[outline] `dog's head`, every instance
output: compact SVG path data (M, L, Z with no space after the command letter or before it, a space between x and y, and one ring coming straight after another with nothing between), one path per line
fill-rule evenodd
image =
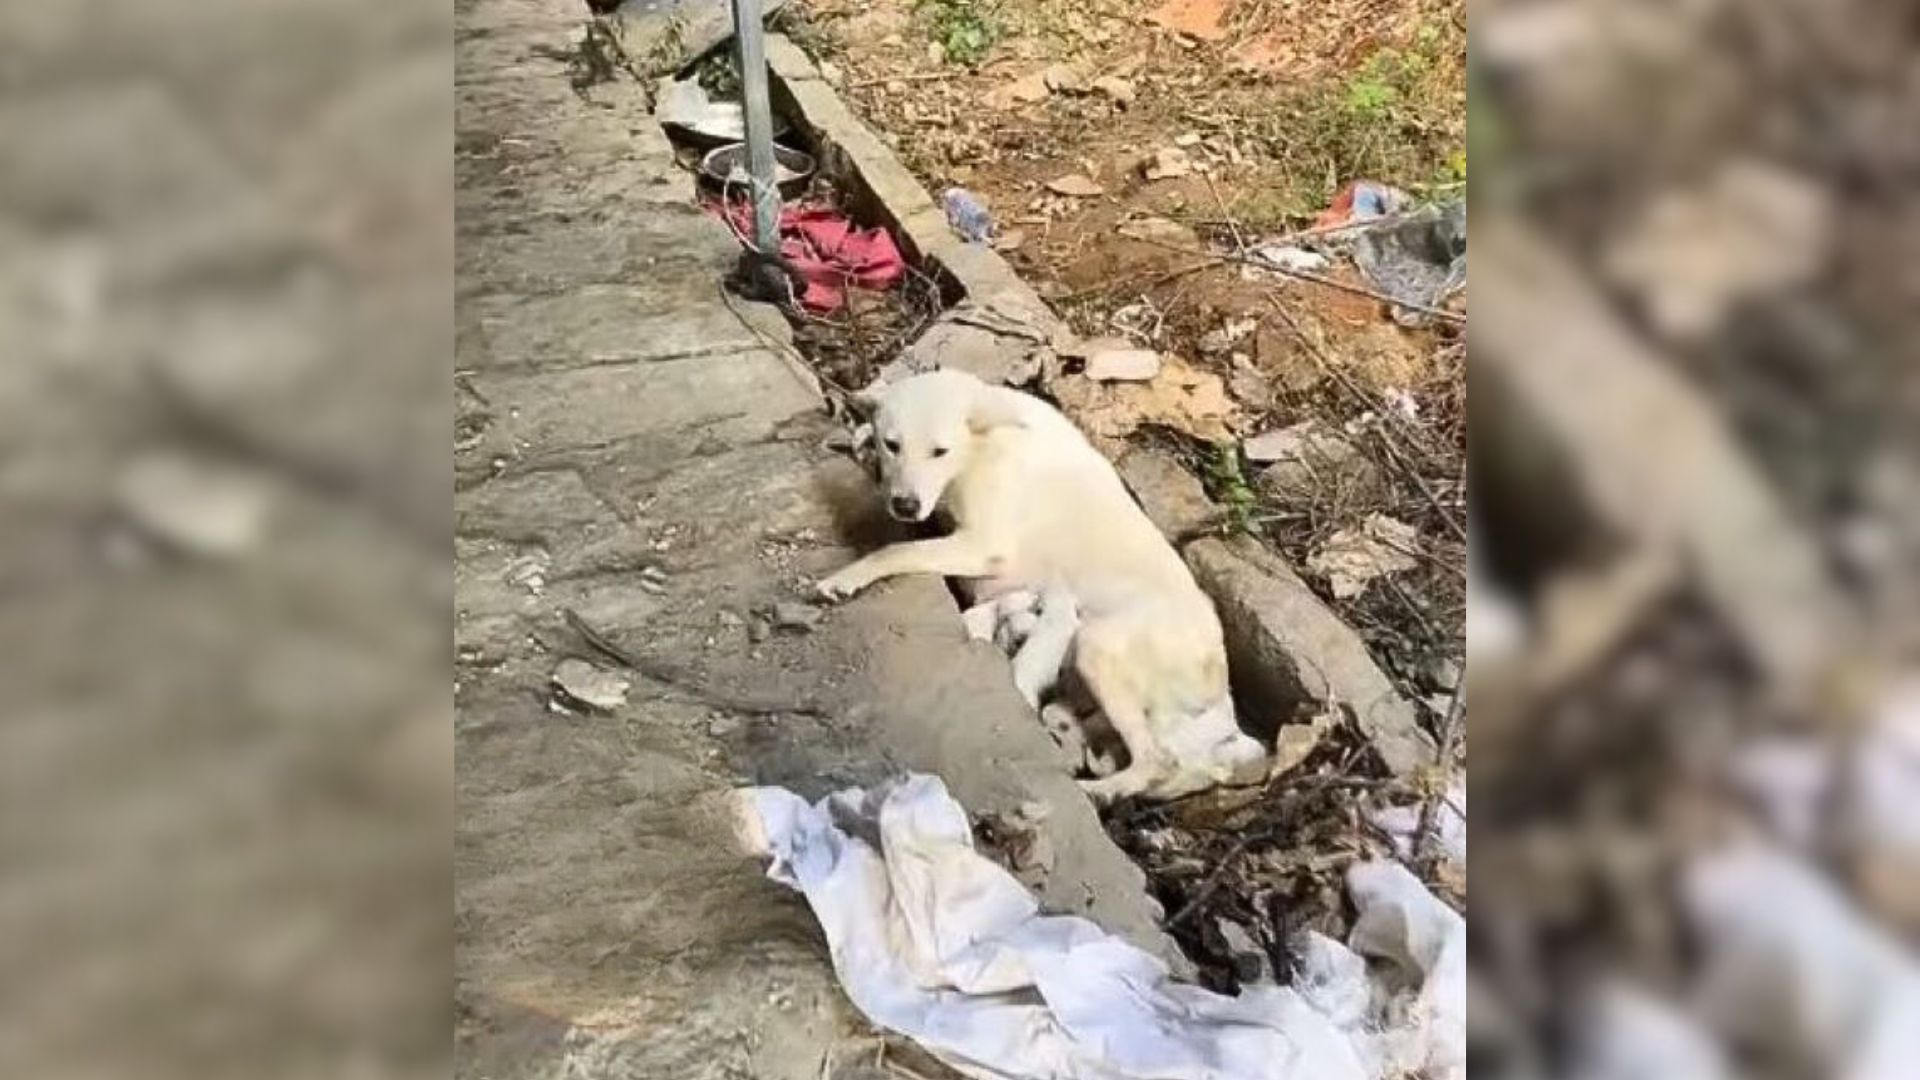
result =
M950 483L970 466L982 438L995 428L1022 424L1011 392L992 388L972 376L953 371L935 371L913 376L859 396L855 407L868 412L880 480L889 514L900 521L925 522L938 506Z

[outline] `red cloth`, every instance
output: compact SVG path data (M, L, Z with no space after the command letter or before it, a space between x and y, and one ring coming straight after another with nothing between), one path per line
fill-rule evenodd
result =
M806 309L818 313L831 313L845 305L847 287L884 291L899 283L906 274L906 264L891 235L881 228L860 229L841 213L821 206L783 206L779 224L782 256L805 285L799 299ZM729 221L739 237L751 237L752 207L742 200L727 205L712 200L707 205L708 212Z

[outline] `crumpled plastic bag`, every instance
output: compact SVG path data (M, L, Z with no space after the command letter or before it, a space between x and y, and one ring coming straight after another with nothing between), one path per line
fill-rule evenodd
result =
M1236 998L1173 982L1161 961L1079 917L1044 915L1017 879L974 849L967 815L935 776L915 775L871 789L844 791L812 804L781 788L755 788L744 793L774 878L804 893L826 934L836 974L852 1001L871 1022L909 1037L966 1076L991 1080L1383 1080L1406 1059L1438 1080L1464 1075L1464 922L1396 863L1362 864L1348 876L1362 915L1353 940L1359 950L1411 966L1409 986L1367 988L1365 963L1329 938L1317 943L1323 977L1294 988L1250 985ZM1401 1031L1380 1031L1375 995L1418 1020Z
M1427 206L1358 233L1353 242L1354 260L1364 275L1380 291L1400 302L1436 309L1466 283L1467 214L1464 199L1447 204ZM1404 326L1419 327L1430 324L1432 316L1397 303L1391 308L1394 320Z

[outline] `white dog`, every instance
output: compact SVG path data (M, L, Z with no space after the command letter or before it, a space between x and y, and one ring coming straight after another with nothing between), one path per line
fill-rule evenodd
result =
M838 600L889 576L922 573L970 579L980 600L1024 589L1078 620L1071 644L1072 665L1129 751L1128 767L1084 786L1098 801L1139 794L1170 798L1223 782L1253 780L1264 766L1264 751L1234 724L1222 629L1217 614L1175 550L1136 504L1111 465L1066 417L1040 399L953 371L935 371L892 383L867 399L888 511L898 520L922 522L943 508L956 526L949 536L893 544L862 558L819 584L821 594ZM1030 669L1061 664L1066 647L1057 635L1041 634L1047 649L1027 660ZM1044 672L1022 672L1022 690L1051 677Z

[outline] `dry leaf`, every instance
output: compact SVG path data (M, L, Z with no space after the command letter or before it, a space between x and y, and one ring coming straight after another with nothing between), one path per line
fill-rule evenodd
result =
M1060 195L1072 197L1095 197L1105 193L1105 188L1087 176L1079 174L1072 174L1047 183L1048 190Z
M1275 745L1268 774L1269 779L1280 777L1298 767L1317 748L1328 732L1338 725L1340 718L1339 713L1323 713L1304 724L1289 724L1281 726L1276 733Z
M1337 532L1306 560L1307 568L1325 579L1334 597L1344 599L1360 594L1373 579L1415 568L1419 564L1409 553L1417 550L1417 532L1414 527L1381 514L1370 514L1360 529L1344 529Z
M1234 438L1233 426L1238 420L1238 409L1219 376L1195 369L1175 356L1162 357L1160 372L1149 381L1136 383L1104 383L1082 376L1063 376L1052 381L1047 387L1066 413L1075 419L1098 446L1111 453L1120 449L1120 442L1144 425L1165 426L1209 442Z

